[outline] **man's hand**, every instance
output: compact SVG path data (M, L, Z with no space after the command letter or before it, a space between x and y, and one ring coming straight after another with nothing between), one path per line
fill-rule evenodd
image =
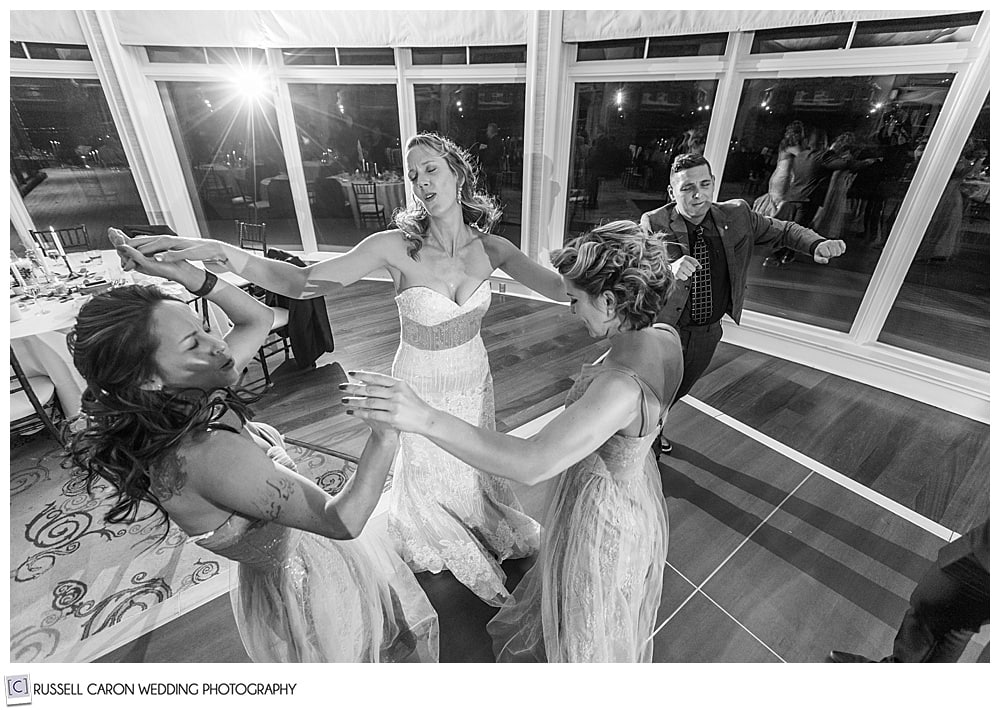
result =
M692 276L701 266L700 262L691 256L685 255L675 261L670 263L670 267L675 279L680 280L686 280Z
M845 253L846 249L846 243L842 240L825 240L818 245L814 252L813 258L815 262L822 264L828 263L830 259L838 257Z

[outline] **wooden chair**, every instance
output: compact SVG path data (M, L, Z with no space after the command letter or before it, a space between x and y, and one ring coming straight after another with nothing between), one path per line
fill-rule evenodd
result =
M31 236L41 244L43 249L47 251L57 250L53 236L54 231L63 247L65 252L81 252L88 251L91 247L86 225L82 224L72 227L45 230L30 230Z
M262 377L246 382L241 382L241 386L249 389L261 382L265 383L265 388L270 388L272 382L267 359L283 352L285 362L289 359L291 352L291 344L288 331L289 313L286 298L269 292L258 286L251 284L248 289L249 293L269 307L273 311L274 318L272 326L264 342L260 347L254 359L260 364L262 371Z
M10 361L13 374L10 380L10 423L12 435L28 436L45 428L60 445L65 444L62 434L54 420L64 418L52 381L46 376L26 376L12 348L10 348Z
M253 381L244 385L248 387L261 381L263 381L268 389L272 384L267 358L283 353L285 362L290 358L290 342L288 332L289 312L288 308L277 306L269 306L274 314L274 322L265 342L260 347L257 355L254 359L262 366L262 378ZM274 346L281 346L275 350Z
M224 203L235 209L245 207L248 215L255 219L257 212L268 207L268 203L264 201L257 201L254 196L245 194L231 174L221 172L210 166L204 172L198 186L199 195L206 203L213 204Z
M266 224L262 223L258 224L237 220L236 224L238 240L238 246L242 249L255 251L259 251L262 255L266 253L267 248L266 239Z
M353 182L352 185L358 207L359 214L363 224L373 222L378 225L384 230L387 226L384 210L378 203L375 183L360 182Z

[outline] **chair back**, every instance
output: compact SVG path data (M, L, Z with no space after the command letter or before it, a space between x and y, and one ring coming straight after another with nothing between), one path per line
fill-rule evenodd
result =
M377 197L375 189L375 183L363 182L352 182L351 185L359 205L363 204L369 204L378 207Z
M266 240L266 223L253 223L237 220L237 224L238 244L241 249L260 251L263 255L267 249Z
M209 167L204 170L202 179L199 185L199 192L205 201L211 201L214 199L231 199L233 190L230 184L223 175L216 171L214 167Z
M65 252L82 252L91 249L89 238L86 225L82 224L71 227L46 230L30 230L31 236L47 251L57 250L53 233L57 236Z
M54 386L48 377L37 377L29 378L24 372L15 354L13 347L10 347L10 363L13 374L10 379L10 422L12 434L28 434L36 432L44 426L58 443L64 443L62 434L53 421L53 416L61 413ZM25 406L25 398L30 407Z
M384 213L378 202L375 183L363 182L353 182L351 183L358 207L359 214L363 222L374 221L384 229L386 225Z

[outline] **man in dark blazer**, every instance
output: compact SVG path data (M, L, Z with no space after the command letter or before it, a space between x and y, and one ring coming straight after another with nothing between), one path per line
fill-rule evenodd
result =
M707 368L722 336L721 318L727 314L738 324L742 311L754 245L786 246L811 255L817 263L823 264L844 253L846 246L843 240L828 240L808 228L755 213L743 199L717 203L712 201L715 179L708 161L702 155L687 153L676 157L671 167L668 192L673 202L642 215L640 224L649 233L661 232L667 243L676 284L659 315L658 321L675 326L680 333L684 356L684 375L674 402L685 395ZM661 437L659 452L669 454L672 448L669 442Z

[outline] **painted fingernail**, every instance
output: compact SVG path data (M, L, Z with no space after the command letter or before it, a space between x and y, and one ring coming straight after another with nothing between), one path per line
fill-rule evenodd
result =
M341 400L342 404L347 404L350 402L349 398L342 398Z
M342 390L342 391L347 389L348 385L347 383L343 383L338 385L338 389Z
M351 415L355 414L354 413L354 410L352 410L348 409L347 411L346 409L346 414Z
M347 374L351 376L352 376L356 375L356 371L350 370L352 371L347 371Z

